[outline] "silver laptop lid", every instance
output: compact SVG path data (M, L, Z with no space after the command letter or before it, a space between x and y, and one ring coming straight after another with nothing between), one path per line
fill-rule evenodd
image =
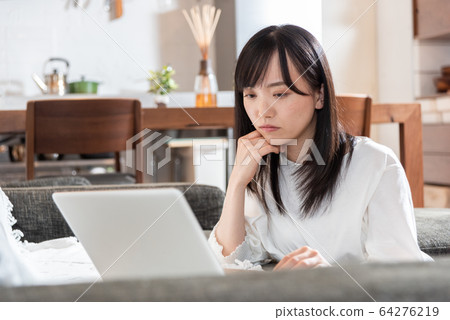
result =
M54 193L52 197L75 235L84 247L103 279L139 279L146 278L224 275L224 272L208 244L205 236L187 201L179 190L170 188L160 189L92 191Z

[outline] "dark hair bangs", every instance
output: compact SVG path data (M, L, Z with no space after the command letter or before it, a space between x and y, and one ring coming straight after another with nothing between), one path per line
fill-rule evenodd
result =
M296 87L295 83L300 78L305 80L309 90L314 91L319 90L324 80L320 72L322 68L321 66L320 59L315 50L306 50L302 51L297 49L307 47L316 48L318 44L303 36L299 36L298 32L291 31L288 25L284 33L278 33L277 38L278 50L280 62L280 67L285 84L294 92L301 95L308 95L313 92L303 92ZM296 70L300 73L300 77L297 79L292 79L289 73L288 60L290 60Z
M276 43L272 37L268 37L264 42L260 43L249 50L243 50L240 56L236 67L235 82L236 89L241 92L246 88L255 86L256 84L264 79L269 63L276 49ZM244 54L247 52L252 52L255 54Z
M298 79L292 79L291 75L290 75L288 63L288 59L289 53L287 53L287 48L285 48L282 42L279 45L279 51L278 49L279 59L279 64L281 71L283 81L288 88L294 92L300 95L307 95L310 93L301 92L303 91L299 90L295 83ZM303 77L302 66L298 67L296 63L293 64L296 66L301 73L301 77ZM293 60L290 56L289 58L292 62Z

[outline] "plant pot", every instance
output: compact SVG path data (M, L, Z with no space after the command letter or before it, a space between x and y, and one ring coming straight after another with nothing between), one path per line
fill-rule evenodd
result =
M157 106L157 108L166 108L168 103L169 103L170 98L169 97L167 94L162 95L160 94L156 94L154 98L155 103Z

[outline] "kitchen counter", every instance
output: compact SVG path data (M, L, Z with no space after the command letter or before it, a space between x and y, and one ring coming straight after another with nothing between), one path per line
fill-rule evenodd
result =
M34 100L57 99L75 99L98 98L128 98L140 100L143 108L156 108L156 104L154 102L154 95L150 93L140 93L136 94L130 93L132 94L108 95L68 94L63 96L53 95L21 96L8 96L0 97L0 111L13 110L26 110L27 101ZM170 94L171 98L168 104L168 108L181 107L191 107L195 105L195 92L174 92ZM220 91L217 96L217 107L230 107L234 105L234 92L230 91Z

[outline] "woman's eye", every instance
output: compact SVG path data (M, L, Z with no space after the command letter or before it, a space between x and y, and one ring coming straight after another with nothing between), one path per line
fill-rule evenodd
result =
M282 93L278 93L274 94L275 97L280 98L281 98L288 95L288 93L284 93L286 92Z
M253 94L244 94L244 98L253 98L256 96Z

